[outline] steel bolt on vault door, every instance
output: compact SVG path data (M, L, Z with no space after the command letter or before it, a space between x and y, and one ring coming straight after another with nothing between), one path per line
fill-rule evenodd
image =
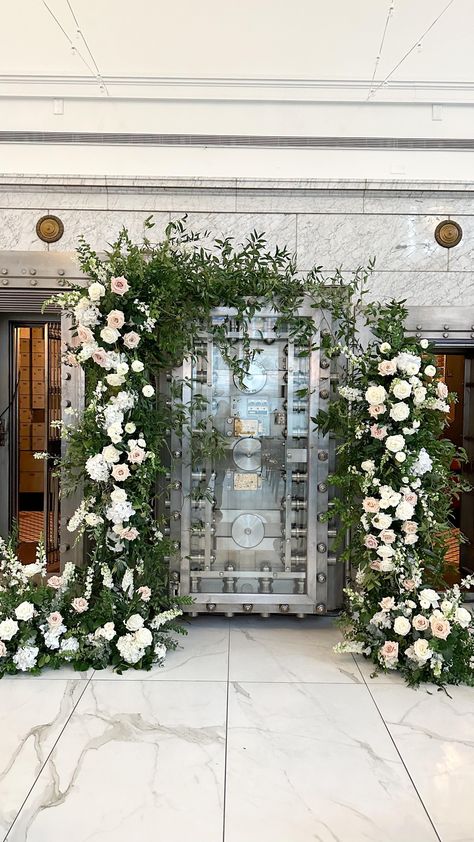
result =
M284 330L277 331L277 314L273 311L257 313L250 325L251 346L255 354L242 381L232 373L210 335L204 336L193 361L188 360L167 379L183 387L177 400L186 404L200 395L205 401L204 408L193 413L190 426L198 441L201 429L215 427L227 443L222 456L215 458L192 459L191 434L180 438L172 433L170 469L162 495L172 544L171 577L173 589L194 599L190 612L256 613L266 616L272 613L322 614L341 605L343 572L330 547L335 534L334 524L324 518L329 505L327 476L334 457L332 441L316 432L310 418L327 405L331 395L331 366L321 351L296 346ZM220 309L213 314L214 323L224 325L234 342L233 349L240 359L244 348L231 310ZM314 345L319 345L319 331L328 329L328 314L302 307L299 313L314 320Z

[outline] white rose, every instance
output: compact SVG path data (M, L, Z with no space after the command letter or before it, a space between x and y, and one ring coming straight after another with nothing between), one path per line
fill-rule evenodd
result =
M411 385L405 380L398 380L393 382L392 388L392 392L398 400L404 400L410 395L411 391Z
M17 620L28 621L32 619L34 615L34 605L27 601L20 603L15 610L15 613Z
M428 660L432 655L432 651L429 647L429 643L426 639L420 638L415 642L413 646L413 650L417 658L420 662L424 662Z
M122 426L120 422L115 422L107 428L107 434L113 443L118 443L122 441Z
M119 503L127 501L127 494L125 490L114 485L114 490L112 491L110 496L112 501L115 503Z
M125 432L128 434L132 434L136 431L136 427L135 423L131 422L127 422L125 426Z
M393 435L387 437L385 444L386 448L391 452L395 453L403 450L405 444L405 440L403 436L399 435Z
M434 589L425 588L420 592L419 597L420 604L422 608L426 610L432 606L435 607L438 605L439 599L438 594Z
M471 614L468 610L463 607L458 607L455 614L454 621L463 628L468 628L472 620Z
M398 505L395 511L395 517L399 519L404 521L409 520L413 517L414 511L414 507L405 501L401 501Z
M419 405L423 403L426 397L426 388L422 386L419 386L414 389L413 393L413 397L415 405Z
M103 448L102 452L105 462L111 464L118 462L120 458L120 451L112 445L108 445Z
M124 377L115 373L106 376L106 380L109 385L113 387L117 387L122 385L124 383L125 379Z
M406 454L402 451L395 453L395 459L399 462L401 463L405 461L406 459Z
M131 365L132 370L137 373L141 373L144 369L144 365L141 361L137 360L134 360Z
M405 420L409 417L410 411L409 407L405 402L400 402L393 405L390 410L390 417L395 421L401 421Z
M99 301L101 297L105 296L105 288L102 284L97 282L93 282L88 289L88 294L91 301L95 302Z
M395 619L393 628L395 633L399 635L404 636L408 634L411 628L410 622L407 618L402 616L399 616Z
M380 375L385 376L390 376L395 374L397 370L396 362L392 360L382 360L378 366L378 371Z
M142 394L146 397L151 397L153 396L155 392L154 387L148 384L142 388Z
M119 332L114 328L106 326L100 331L100 335L103 341L108 344L112 344L116 342L119 337Z
M138 614L135 614L128 618L125 624L129 631L135 632L142 628L144 624L144 620L142 616Z
M366 472L370 473L374 472L375 468L375 462L372 460L365 460L365 461L361 463L361 469Z
M138 631L135 632L135 638L138 644L142 647L146 647L152 644L153 638L152 634L150 630L142 626Z
M435 366L431 365L426 366L423 372L427 375L426 376L431 378L435 376L436 374L436 370Z
M383 353L388 353L391 349L391 345L387 342L383 342L379 347L380 352Z
M125 362L121 362L116 366L116 370L117 374L122 375L122 376L127 374L129 370L129 365Z
M392 518L388 515L380 512L374 516L371 520L372 525L376 528L380 530L384 529L388 529L392 523Z
M428 347L429 343L427 339L423 339L420 341L420 345L422 349L426 350Z
M387 392L383 386L370 386L365 393L365 398L368 403L372 405L383 404L384 400L387 396Z
M19 631L18 621L8 618L0 622L0 640L8 641Z

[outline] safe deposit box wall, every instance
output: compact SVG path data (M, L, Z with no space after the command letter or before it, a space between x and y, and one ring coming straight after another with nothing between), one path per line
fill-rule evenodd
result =
M332 550L336 526L322 516L331 508L327 478L334 456L334 443L314 430L311 418L328 405L337 377L324 353L295 345L284 329L278 330L276 311L261 312L250 323L251 348L257 352L242 383L230 370L210 335L203 336L194 361L190 360L172 374L174 399L188 403L199 394L206 401L204 410L193 413L190 426L194 431L211 424L225 437L227 446L222 457L192 460L190 435L172 436L170 469L163 498L173 549L171 561L172 579L181 594L190 594L195 600L190 613L207 612L251 612L267 615L272 613L321 614L341 606L344 572ZM232 311L221 309L212 314L214 323L223 325L234 342L235 353L241 358L243 347ZM308 308L300 313L314 320L315 344L319 345L320 332L329 330L328 315ZM181 384L178 397L175 384Z

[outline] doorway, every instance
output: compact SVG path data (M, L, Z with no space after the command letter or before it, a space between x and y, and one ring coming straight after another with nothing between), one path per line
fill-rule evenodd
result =
M55 573L60 570L59 549L60 505L59 496L59 478L54 470L52 459L38 459L36 454L47 454L51 457L60 457L61 445L59 422L61 414L61 331L59 320L10 323L10 401L9 405L10 523L18 532L18 555L23 564L34 561L39 541L44 540L48 570Z

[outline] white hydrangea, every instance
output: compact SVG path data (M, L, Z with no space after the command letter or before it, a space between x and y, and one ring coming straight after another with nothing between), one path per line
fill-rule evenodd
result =
M35 646L25 646L23 647L19 647L16 653L14 654L12 659L18 670L25 672L33 669L36 665L39 648Z
M67 638L62 640L60 646L60 652L64 655L66 660L70 660L73 656L79 649L79 642L77 638L73 636Z
M85 467L86 471L92 480L98 482L106 482L109 476L109 468L102 454L96 454L96 455L89 457L86 462Z
M347 386L343 386L338 389L340 396L349 401L357 401L361 399L362 395L361 390Z
M411 375L415 375L419 372L421 365L421 357L409 352L400 352L396 358L397 367L401 371Z
M162 643L157 643L154 648L154 653L156 657L156 660L161 661L165 659L167 651L166 646Z
M412 466L412 473L417 476L421 476L431 470L433 463L431 458L425 448L421 448L417 458Z
M123 660L127 663L132 665L140 661L144 654L144 649L141 647L133 633L129 633L118 638L116 645L119 652Z

